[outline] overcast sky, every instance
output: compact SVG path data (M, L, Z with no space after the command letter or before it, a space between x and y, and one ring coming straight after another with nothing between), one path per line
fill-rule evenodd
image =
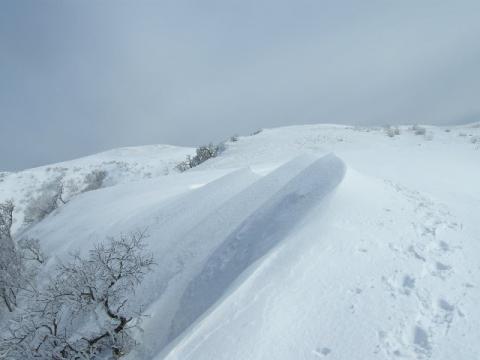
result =
M259 128L295 124L337 122L357 124L446 123L480 120L480 0L416 0L237 0L158 1L136 0L0 0L0 170L14 170L68 159L115 147L156 143L196 145L236 133L247 134Z

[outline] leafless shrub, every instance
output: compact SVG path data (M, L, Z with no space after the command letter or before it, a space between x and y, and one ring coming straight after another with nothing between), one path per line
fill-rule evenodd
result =
M18 249L21 254L21 258L26 262L34 262L38 264L44 264L46 260L46 256L42 251L38 239L26 237L19 240L18 243Z
M15 208L14 204L12 200L8 200L3 203L0 203L0 238L8 241L13 242L12 237L12 227L14 219L13 218L13 213Z
M7 309L12 312L17 303L16 299L18 284L17 280L17 275L20 271L21 263L16 253L11 231L13 223L13 217L14 205L10 200L0 204L0 298Z
M186 160L181 162L175 166L175 169L179 171L180 172L184 172L191 168L191 157L189 156L188 155Z
M154 264L153 257L147 253L144 241L146 232L136 232L131 234L109 239L108 243L96 245L85 258L76 253L72 255L70 261L58 265L55 276L44 288L33 295L10 324L6 335L0 341L0 349L5 359L95 359L118 358L127 353L134 345L131 330L139 325L141 307L136 304L130 304L130 297Z
M411 128L411 129L415 135L425 135L426 133L426 128L423 127L418 125L413 125Z
M189 169L197 166L211 158L217 157L220 153L224 150L225 146L223 143L217 145L209 144L210 145L201 146L196 149L196 155L192 157L193 156L187 156L187 159L176 166L176 169L181 172L183 172Z
M38 240L28 239L20 241L16 244L13 239L12 232L14 205L12 201L8 201L0 204L0 300L8 311L12 313L18 304L17 298L20 291L25 290L32 291L33 289L31 281L34 276L34 266L31 266L31 261L38 263L43 263L45 258L40 249Z
M87 174L84 180L85 185L86 185L82 192L85 192L99 189L99 188L103 187L104 183L104 181L109 173L106 171L97 169Z
M392 137L400 135L400 129L398 127L394 127L388 126L384 128L384 130L387 136Z

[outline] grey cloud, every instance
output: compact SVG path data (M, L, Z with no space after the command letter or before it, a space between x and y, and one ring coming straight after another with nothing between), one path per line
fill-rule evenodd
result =
M322 1L304 0L183 1L117 0L67 2L52 0L4 0L0 6L0 170L12 170L66 159L118 146L157 143L192 145L220 139L234 133L248 133L258 128L295 124L333 122L365 124L400 123L443 123L478 120L480 112L477 96L480 90L479 1L438 2L433 0L400 2L367 0Z

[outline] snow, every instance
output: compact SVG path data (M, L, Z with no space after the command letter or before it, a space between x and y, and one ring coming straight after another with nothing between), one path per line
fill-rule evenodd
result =
M175 338L180 334L223 295L233 281L254 262L267 253L292 232L308 211L338 185L344 175L344 166L340 159L333 156L327 156L317 160L297 175L267 201L247 217L234 231L229 234L208 258L204 263L202 270L190 281L180 300L177 310L173 319L169 336L171 340Z
M6 172L0 173L0 202L11 198L16 205L14 230L19 230L23 222L23 213L29 200L38 195L44 185L59 177L63 178L67 197L76 191L71 191L71 187L82 187L86 175L95 170L105 170L108 174L104 185L108 186L167 175L172 172L175 166L187 156L195 153L193 148L184 148L166 145L149 145L151 146L131 147L116 149L74 160L11 173Z
M478 259L480 252L480 186L480 125L473 124L453 127L426 126L426 135L415 135L409 126L400 126L400 135L389 137L383 128L364 128L333 125L308 125L264 130L255 136L243 137L228 145L220 156L182 174L172 171L175 164L194 151L190 149L156 146L121 149L50 167L66 169L67 177L85 173L116 160L129 166L112 165L109 187L72 197L71 201L23 234L39 239L50 258L41 276L46 276L58 260L75 250L85 251L106 237L146 227L150 236L147 242L158 264L136 292L135 300L144 304L146 317L138 334L139 346L127 357L131 359L349 359L474 359L480 356L479 330L480 274ZM6 175L0 183L0 197L24 202L53 171L45 167ZM16 216L21 219L21 206Z

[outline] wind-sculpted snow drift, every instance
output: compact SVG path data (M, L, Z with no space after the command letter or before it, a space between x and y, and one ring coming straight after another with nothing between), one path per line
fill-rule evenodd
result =
M265 254L284 239L301 221L305 215L340 183L344 175L345 167L342 161L333 155L328 155L314 162L295 176L257 209L252 212L218 247L208 258L199 274L191 280L180 300L179 307L173 320L169 336L170 340L177 336L223 295L233 281L249 266Z
M331 155L321 159L313 156L300 156L296 158L255 182L251 183L242 191L229 198L225 196L225 202L209 212L207 207L190 219L188 229L183 235L163 240L172 244L168 249L162 252L169 255L159 267L155 281L166 284L161 296L145 311L152 313L162 321L149 321L145 329L145 333L151 334L155 350L171 341L186 328L221 295L229 283L218 279L220 285L214 289L203 288L201 297L205 296L205 302L196 294L192 297L190 293L195 285L197 278L203 279L202 273L215 263L216 252L231 245L231 241L250 225L261 226L252 222L256 216L273 217L273 212L283 206L290 211L301 204L306 208L298 208L298 215L291 213L291 217L298 220L302 212L307 210L309 202L307 193L313 196L312 201L316 195L324 194L340 181L343 171L343 163L336 156ZM237 269L233 269L229 276L230 282L255 259L281 239L281 232L276 233L269 239L265 233L271 229L270 225L262 224L268 228L258 229L258 234L251 234L250 242L258 242L258 248L255 255L246 259ZM230 175L207 186L213 189L219 186L218 182L231 189L230 182L237 181L236 176ZM172 220L166 229L173 228L179 219ZM189 204L188 198L194 194L184 195L185 207ZM247 241L239 252L250 249ZM170 204L162 213L165 218ZM282 218L292 226L294 221ZM177 224L184 227L186 223L182 221ZM222 277L223 271L219 271L216 275ZM286 203L290 198L291 204Z

